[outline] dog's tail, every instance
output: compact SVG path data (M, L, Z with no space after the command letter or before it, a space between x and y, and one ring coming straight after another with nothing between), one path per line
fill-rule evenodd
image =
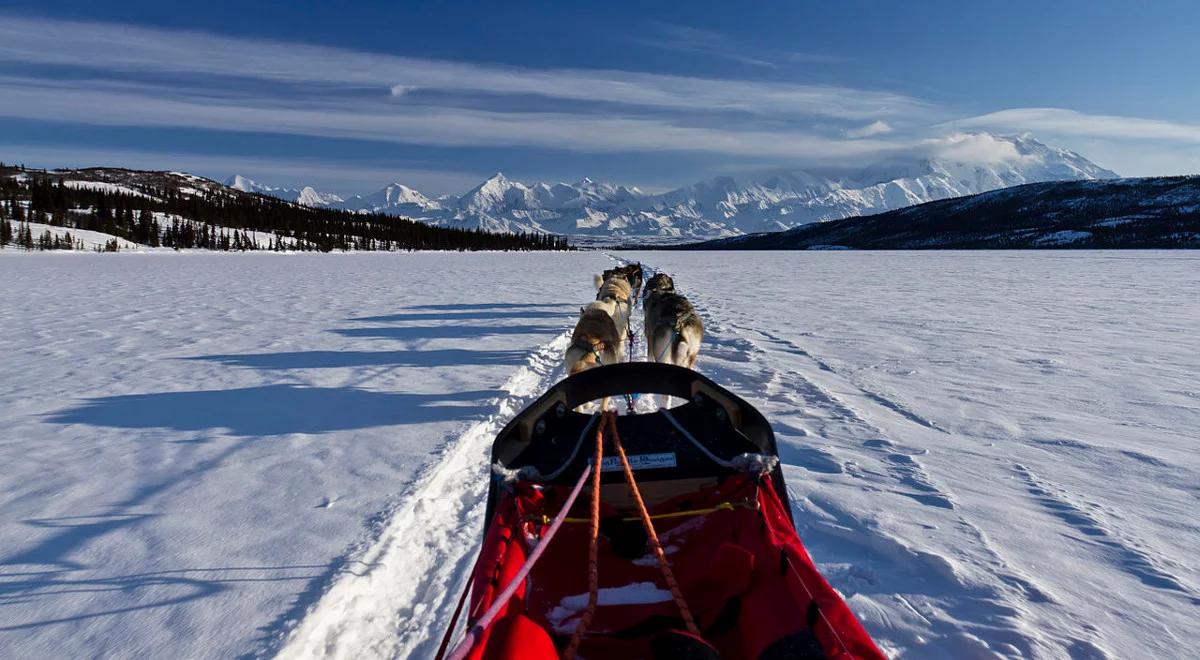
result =
M597 291L602 287L604 282L602 274L595 274L593 280L594 286Z

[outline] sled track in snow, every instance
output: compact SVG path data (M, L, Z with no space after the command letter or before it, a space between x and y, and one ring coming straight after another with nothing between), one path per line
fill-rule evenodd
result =
M441 457L418 478L408 496L386 515L375 538L351 556L319 600L278 638L278 658L422 658L434 655L461 589L465 586L483 523L490 443L504 424L555 381L570 334L569 330L532 352L528 361L501 387L506 393L492 413L449 444Z

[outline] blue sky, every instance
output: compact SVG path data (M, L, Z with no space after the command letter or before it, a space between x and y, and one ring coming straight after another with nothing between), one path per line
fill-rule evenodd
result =
M0 160L46 166L99 164L186 170L220 179L237 172L276 186L307 184L346 194L370 192L395 179L432 194L461 192L497 169L516 179L575 180L586 176L658 190L718 174L763 168L862 164L910 151L936 152L955 134L970 131L1025 133L1076 151L1124 175L1200 173L1200 3L1050 2L794 2L580 3L256 2L163 3L159 2L0 2ZM975 158L1007 158L1002 146L981 143Z

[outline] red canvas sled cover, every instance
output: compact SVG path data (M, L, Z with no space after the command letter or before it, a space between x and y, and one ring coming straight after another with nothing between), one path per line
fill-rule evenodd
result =
M657 390L688 396L690 402L665 414L621 416L620 436L632 463L657 535L703 641L690 637L648 543L640 518L632 514L629 492L620 472L604 462L598 559L598 603L578 650L579 658L708 658L772 660L786 658L884 658L839 594L821 576L797 535L786 502L781 471L773 464L763 470L732 470L734 452L773 456L776 448L768 424L749 405L691 371L652 364ZM594 375L533 405L501 434L492 456L501 468L527 470L493 482L483 545L471 579L466 618L471 627L515 577L567 499L576 479L586 468L595 433L588 417L568 409L598 393L606 397L614 387L594 374L618 365L581 373ZM469 659L558 658L566 647L587 604L591 491L582 493L528 575L488 628L476 631ZM646 371L628 371L610 376L628 389L634 377L644 392Z

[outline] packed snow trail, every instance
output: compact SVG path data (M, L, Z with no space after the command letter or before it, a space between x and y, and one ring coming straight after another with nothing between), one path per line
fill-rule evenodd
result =
M352 559L320 601L293 629L282 632L279 658L431 658L451 617L456 600L466 581L481 539L491 443L505 423L563 376L562 356L570 341L571 327L535 352L502 389L509 394L498 404L496 412L451 443L444 454L402 499L402 504L386 518L379 535L364 548L352 553ZM585 303L591 274L579 278L580 299Z
M570 340L569 330L536 351L502 388L508 395L498 404L496 412L451 443L442 457L421 477L384 524L377 538L361 551L321 599L290 634L278 658L421 658L433 655L469 573L481 536L491 442L509 418L555 382L554 378L561 370L561 357Z

